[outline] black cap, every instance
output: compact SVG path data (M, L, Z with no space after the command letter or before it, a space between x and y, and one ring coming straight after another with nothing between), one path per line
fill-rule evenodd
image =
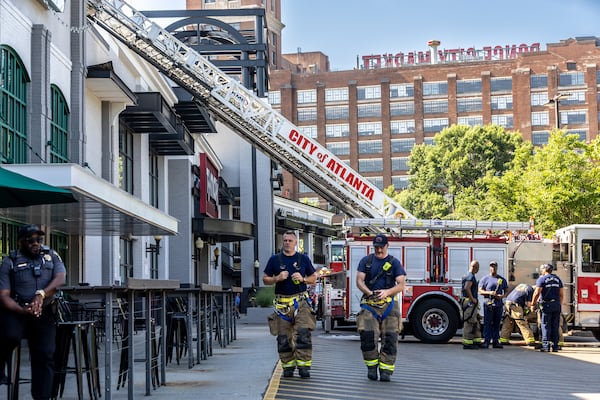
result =
M549 272L552 272L553 270L553 266L550 264L542 264L540 267L540 268Z
M18 240L24 239L29 237L35 234L41 235L45 235L45 232L41 230L40 229L37 225L33 224L29 224L24 226L19 229L18 234Z
M378 247L383 247L388 244L388 240L386 236L382 234L378 234L374 237L373 242L373 246Z
M496 261L490 261L489 265L491 266L495 266L497 267L498 265Z

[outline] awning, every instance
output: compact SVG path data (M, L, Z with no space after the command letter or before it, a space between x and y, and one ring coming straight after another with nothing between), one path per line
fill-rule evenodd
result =
M192 231L194 235L202 237L205 240L222 243L248 240L250 239L254 239L254 226L252 223L235 220L227 220L208 218L192 218Z
M66 203L72 203L77 201L69 190L56 187L47 184L0 167L0 208L24 207L28 206L45 204Z
M131 234L135 236L176 235L178 231L178 220L162 211L153 207L76 164L11 164L2 166L6 169L31 178L43 179L44 183L69 190L79 202L75 203L0 209L0 216L24 223L48 224L51 229L70 234L97 236L118 236Z

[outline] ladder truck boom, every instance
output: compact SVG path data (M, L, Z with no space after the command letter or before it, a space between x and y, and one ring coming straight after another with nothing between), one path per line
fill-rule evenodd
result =
M122 0L88 0L87 17L157 68L162 73L188 91L211 112L214 117L236 131L259 150L278 162L287 170L332 204L336 205L346 214L352 217L367 217L414 218L410 213L366 179L341 161L332 153L316 141L302 134L300 130L266 102L215 66L202 56Z

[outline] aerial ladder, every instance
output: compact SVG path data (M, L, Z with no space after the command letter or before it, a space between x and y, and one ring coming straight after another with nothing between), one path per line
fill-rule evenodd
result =
M348 227L367 228L401 233L405 231L447 231L482 232L525 232L531 229L531 222L511 222L497 221L475 220L448 220L426 219L406 219L394 218L377 217L373 218L351 218L344 221L344 225Z
M194 95L195 99L208 109L214 117L234 130L258 149L280 164L293 175L303 182L349 217L382 217L406 219L414 219L413 215L313 139L303 135L301 131L263 99L259 97L215 66L211 62L122 0L88 0L87 17L158 69L163 74Z

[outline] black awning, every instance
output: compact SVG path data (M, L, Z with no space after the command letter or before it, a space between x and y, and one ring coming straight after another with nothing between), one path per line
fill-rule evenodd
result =
M161 94L157 92L140 92L136 93L137 99L137 105L133 106L127 106L125 110L120 114L121 119L131 128L134 133L142 134L153 133L163 133L176 134L175 126L177 125L177 116L173 109L167 103Z
M184 89L180 87L174 87L173 89L178 99L178 103L174 105L174 107L177 113L185 123L187 128L192 134L213 133L217 132L216 128L206 108L189 93Z
M151 133L149 136L150 147L159 155L194 155L194 139L184 124L179 123L175 127L175 133Z
M236 220L228 220L209 218L192 218L192 231L196 236L200 236L204 240L222 243L248 240L255 238L254 231L254 224Z

